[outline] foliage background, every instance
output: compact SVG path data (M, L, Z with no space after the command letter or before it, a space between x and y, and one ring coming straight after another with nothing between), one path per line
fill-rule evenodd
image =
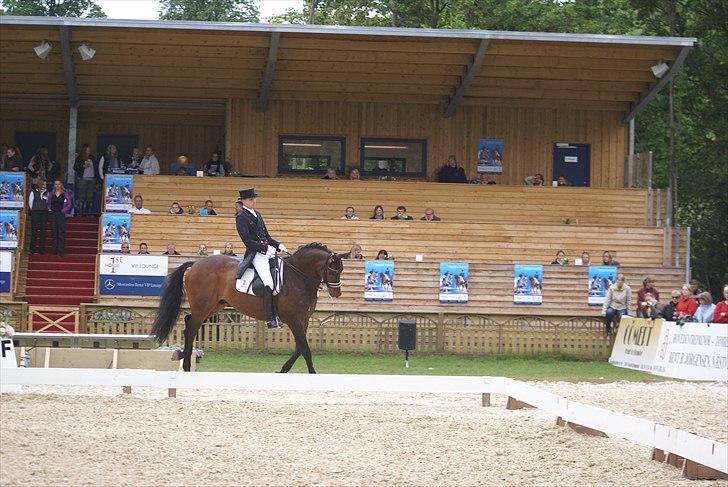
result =
M305 0L302 11L291 10L270 20L274 22L307 23L342 25L410 27L589 33L696 37L697 42L671 89L665 89L638 117L636 123L636 152L654 151L654 186L665 188L670 184L668 174L673 174L677 205L675 219L679 225L693 227L692 256L693 275L718 298L721 294L722 285L728 282L728 12L728 3L724 0ZM256 0L161 0L160 18L175 20L231 21L258 21L259 14ZM3 13L15 15L35 15L103 17L102 9L92 0L2 0ZM670 124L668 96L673 91L675 125ZM674 152L670 151L669 138L674 134ZM673 171L668 169L673 160Z

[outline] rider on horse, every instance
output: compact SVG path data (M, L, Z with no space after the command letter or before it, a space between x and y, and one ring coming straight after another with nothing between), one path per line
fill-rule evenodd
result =
M238 233L246 248L245 261L253 254L252 264L264 284L263 304L266 315L266 323L269 328L281 328L281 322L276 314L273 302L273 281L270 269L269 259L276 258L276 250L288 253L287 247L272 238L266 227L262 216L255 208L257 195L252 187L240 190L240 201L243 207L236 215L236 225Z

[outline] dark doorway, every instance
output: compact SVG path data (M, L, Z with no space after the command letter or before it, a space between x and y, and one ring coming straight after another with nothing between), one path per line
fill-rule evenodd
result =
M128 164L131 158L132 150L133 148L138 146L138 135L99 134L97 137L97 148L99 157L105 154L107 146L112 144L117 146L120 159L124 164Z
M16 132L15 137L15 144L19 149L23 158L23 162L26 166L35 153L40 147L44 146L48 148L50 160L58 162L64 170L65 166L64 161L58 161L56 157L56 134L45 132Z
M557 181L560 176L564 177L568 183L568 185L585 187L590 185L590 146L585 144L555 143L553 150L553 181Z

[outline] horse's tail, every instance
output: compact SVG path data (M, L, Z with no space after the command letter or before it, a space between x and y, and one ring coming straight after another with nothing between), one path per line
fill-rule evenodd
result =
M152 329L150 336L154 336L157 342L161 343L165 341L174 327L177 320L183 299L184 293L183 278L186 270L194 264L194 262L185 262L168 276L162 290L159 307Z

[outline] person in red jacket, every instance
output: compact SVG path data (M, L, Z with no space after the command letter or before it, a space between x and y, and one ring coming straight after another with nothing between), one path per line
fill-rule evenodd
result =
M696 301L693 296L689 285L686 284L682 286L680 299L676 306L674 318L677 320L684 318L693 316L698 306Z
M723 289L724 300L716 304L713 317L712 323L723 323L728 324L728 283Z

